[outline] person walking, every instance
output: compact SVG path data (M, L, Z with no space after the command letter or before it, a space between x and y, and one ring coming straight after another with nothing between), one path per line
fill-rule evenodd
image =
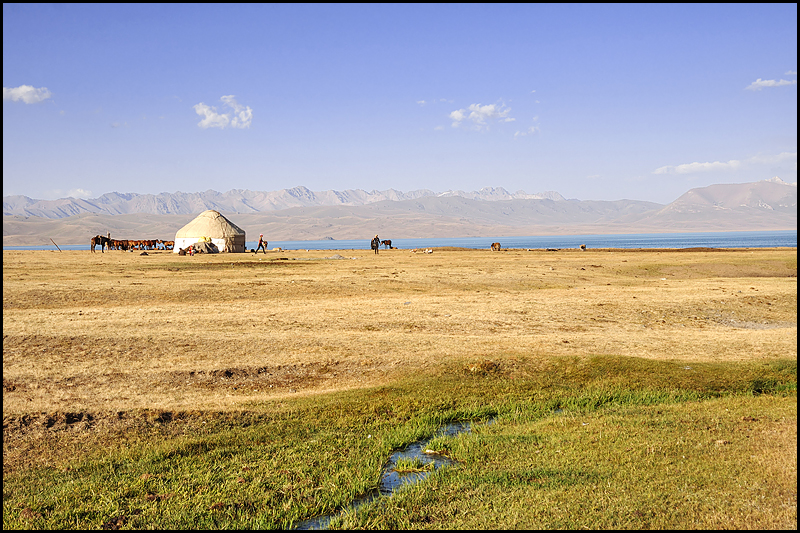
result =
M371 247L374 251L375 255L379 253L380 240L377 234L374 237L371 242Z
M264 254L266 254L266 251L267 241L263 240L263 234L260 234L258 245L257 249L255 251L256 255L258 253L259 249L262 249Z

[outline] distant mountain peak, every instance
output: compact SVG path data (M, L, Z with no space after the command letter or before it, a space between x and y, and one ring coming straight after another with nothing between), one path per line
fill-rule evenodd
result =
M692 189L667 206L662 210L683 213L695 213L707 208L711 208L719 210L725 209L749 208L762 210L779 211L796 214L797 200L796 186L785 182L777 177L752 183L718 184Z

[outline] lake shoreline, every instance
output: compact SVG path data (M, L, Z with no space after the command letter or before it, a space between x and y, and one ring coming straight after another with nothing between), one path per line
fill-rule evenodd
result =
M797 247L797 230L780 231L702 232L559 235L438 238L392 239L392 246L398 249L433 248L450 247L476 249L489 248L492 242L500 242L503 249L559 249L578 248L583 244L591 248L619 248L623 249L648 248L748 248ZM369 249L369 239L273 240L268 240L269 249L278 248L285 250L348 250ZM46 245L24 246L4 246L2 250L56 250L55 246L51 243ZM61 250L89 250L89 242L85 244L68 244L56 243ZM257 241L246 241L247 250L256 249ZM388 249L382 245L381 250Z

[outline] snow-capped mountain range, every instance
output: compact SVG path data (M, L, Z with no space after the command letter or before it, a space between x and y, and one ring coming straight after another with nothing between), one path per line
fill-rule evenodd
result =
M112 193L88 200L71 198L52 201L37 200L21 196L4 197L3 246L49 245L53 239L60 244L85 244L93 235L109 233L127 238L168 238L200 212L211 208L222 212L250 235L265 234L271 240L361 239L378 233L395 238L584 234L778 230L797 230L797 186L774 178L751 183L713 185L690 190L668 205L636 200L599 201L566 199L556 192L529 194L522 191L513 194L501 188L487 188L472 192L448 191L443 193L421 190L405 193L392 189L381 191L348 190L315 192L303 187L267 192L233 190L223 193L216 192L144 194Z
M438 193L427 189L403 192L394 189L366 191L359 189L350 189L343 191L331 190L316 192L302 186L270 192L236 189L223 193L212 190L190 193L183 192L152 194L122 193L112 192L93 199L66 198L55 200L38 200L23 196L3 196L3 215L34 216L48 218L61 218L87 213L114 215L138 213L166 215L198 213L208 209L229 213L255 213L299 207L322 206L359 206L385 201L414 200L425 197L460 197L474 200L493 201L524 199L532 200L543 199L558 201L566 200L558 193L553 191L534 194L529 194L522 191L511 193L501 187L488 187L474 192L450 191Z

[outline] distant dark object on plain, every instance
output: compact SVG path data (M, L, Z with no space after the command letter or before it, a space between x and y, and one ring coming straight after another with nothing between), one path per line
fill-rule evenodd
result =
M586 244L581 244L580 247L581 250L586 250Z

